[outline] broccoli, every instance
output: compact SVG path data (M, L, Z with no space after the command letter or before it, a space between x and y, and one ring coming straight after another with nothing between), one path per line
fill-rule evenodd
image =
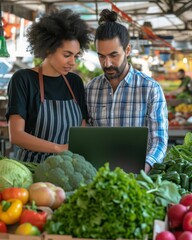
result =
M52 155L45 159L45 161L37 166L34 172L33 179L34 177L34 182L50 182L54 184L63 188L65 192L69 192L73 191L78 188L81 184L87 184L91 182L96 174L97 170L96 169L90 162L86 161L84 157L78 154L74 153L70 151L66 151L62 153L57 155Z

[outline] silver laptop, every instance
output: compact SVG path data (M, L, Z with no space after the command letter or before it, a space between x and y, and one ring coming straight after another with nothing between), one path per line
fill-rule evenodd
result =
M69 133L69 150L73 152L81 155L88 161L97 169L101 168L107 161L111 170L113 170L117 167L121 168L126 172L140 173L140 169L144 169L146 156L148 137L148 127L71 127Z

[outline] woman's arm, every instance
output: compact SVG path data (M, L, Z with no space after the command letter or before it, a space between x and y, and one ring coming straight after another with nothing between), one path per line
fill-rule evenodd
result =
M11 143L23 148L27 149L31 151L38 152L55 153L59 153L68 150L68 144L58 144L45 140L41 139L30 134L25 132L25 120L19 115L10 115L8 123L9 129L9 139Z

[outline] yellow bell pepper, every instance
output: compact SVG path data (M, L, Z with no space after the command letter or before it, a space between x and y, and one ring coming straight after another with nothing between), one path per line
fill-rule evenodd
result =
M17 222L18 222L22 212L23 205L21 200L17 199L10 199L6 201L3 200L0 205L0 220L6 224L13 224Z
M30 223L24 223L20 225L19 225L16 230L15 233L15 234L24 235L30 235L32 236L37 235L37 236L41 234L39 230L36 226L34 226Z

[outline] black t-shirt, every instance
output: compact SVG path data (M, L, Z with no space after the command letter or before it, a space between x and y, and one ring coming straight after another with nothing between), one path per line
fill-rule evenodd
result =
M8 105L6 115L7 121L10 115L19 114L26 122L25 131L29 133L35 128L37 116L39 111L40 103L40 98L39 77L38 73L30 69L21 69L14 73L9 83L8 90ZM62 100L66 101L72 99L72 96L62 76L56 77L52 77L43 75L44 85L44 98L48 100ZM87 114L85 102L84 86L81 78L77 74L73 73L67 73L66 77L71 87L73 92L82 112L83 119L87 119Z

